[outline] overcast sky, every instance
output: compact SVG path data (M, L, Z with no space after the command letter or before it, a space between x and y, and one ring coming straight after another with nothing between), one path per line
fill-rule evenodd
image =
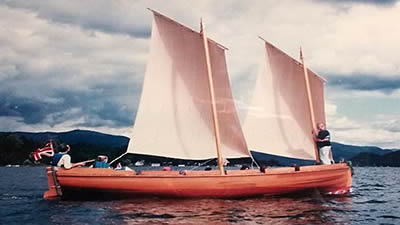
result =
M259 35L269 41L296 59L302 45L307 66L327 80L325 95L326 99L327 125L334 141L346 144L378 146L384 148L400 148L400 24L400 2L393 0L325 0L183 1L179 1L65 0L52 1L0 0L0 131L68 131L74 129L86 129L126 136L134 121L149 50L152 17L148 7L160 12L198 31L200 18L204 21L208 36L227 47L227 61L235 98L239 106L247 92L248 85L256 74L261 57Z

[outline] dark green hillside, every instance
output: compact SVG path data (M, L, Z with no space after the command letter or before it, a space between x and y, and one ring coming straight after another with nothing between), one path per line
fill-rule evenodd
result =
M351 159L352 162L354 166L378 166L380 163L380 155L373 153L363 152L365 153L361 153L352 158Z
M71 145L71 150L70 154L74 162L82 161L90 159L94 159L97 155L108 155L111 160L125 152L128 144L129 138L122 136L109 135L97 132L81 130L75 130L67 132L43 132L39 133L19 132L0 132L0 165L19 164L29 163L28 158L30 153L40 147L44 146L50 139L57 143L65 143ZM333 153L335 161L340 161L341 159L350 160L357 166L400 166L400 151L390 150L386 150L372 146L354 146L337 143L333 143ZM256 152L252 152L254 157L260 164L276 166L277 165L290 165L294 164L301 165L308 164L313 164L313 161L308 161L275 156ZM144 159L148 166L151 162L160 163L163 165L195 164L195 161L190 161L160 157L134 154L129 154L124 158L128 159L133 163ZM249 162L249 158L243 159L230 159L231 164L240 164ZM48 159L43 159L41 163L44 164L48 163ZM210 164L215 164L214 160Z
M0 165L15 164L23 164L28 157L30 152L34 149L38 148L40 144L39 143L18 135L10 133L0 133Z
M30 153L40 147L43 147L50 139L56 143L66 143L70 145L71 149L70 154L73 162L77 162L95 158L98 155L108 155L110 159L115 158L124 152L125 152L127 145L129 139L125 137L109 135L96 132L75 130L75 131L61 133L47 132L39 133L17 132L0 132L0 165L16 164L20 165L25 164L32 164L33 160L29 159ZM40 162L40 164L49 164L49 158L43 158Z
M378 147L372 146L359 146L347 145L334 142L332 142L332 149L334 156L335 161L337 161L341 159L342 158L346 160L349 160L357 155L361 153L371 153L379 155L383 155L391 152L393 151L388 150L384 150Z
M399 167L400 165L400 151L391 151L391 152L384 155L379 155L371 153L361 153L351 159L351 160L355 166L382 166Z
M400 167L400 151L396 151L384 155L380 157L379 162L379 166L385 166Z
M100 146L115 147L120 147L128 145L129 138L122 136L118 136L101 133L92 131L82 130L74 130L67 132L41 132L37 133L23 132L13 132L13 134L27 138L36 142L46 142L51 139L56 140L61 140L64 142L69 144L84 143Z

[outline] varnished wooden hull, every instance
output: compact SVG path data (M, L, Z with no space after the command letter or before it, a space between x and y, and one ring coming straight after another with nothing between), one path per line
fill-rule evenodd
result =
M161 197L196 198L225 198L248 197L260 195L275 195L302 191L312 189L317 189L323 194L343 194L350 190L352 182L351 175L351 170L347 164L341 163L342 164L326 165L304 166L299 168L296 172L294 167L278 168L267 168L264 174L258 170L233 170L229 171L224 175L220 175L218 171L143 171L139 174L134 171L118 171L110 169L76 168L68 170L63 169L59 169L56 174L58 184L64 197L71 197L84 193L100 193L105 197L117 197L121 196L136 197L156 196ZM48 169L49 179L49 191L45 193L45 198L50 198L55 195L55 190L51 193L51 180L53 180L51 169Z

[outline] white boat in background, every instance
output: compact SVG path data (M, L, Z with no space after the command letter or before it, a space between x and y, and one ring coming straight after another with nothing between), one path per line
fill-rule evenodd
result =
M20 167L20 165L13 165L9 164L4 167Z
M145 161L143 160L139 160L141 161L136 161L134 165L134 166L138 166L136 167L140 166L144 166Z

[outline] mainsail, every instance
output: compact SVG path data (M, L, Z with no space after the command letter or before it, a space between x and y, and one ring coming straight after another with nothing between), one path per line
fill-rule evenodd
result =
M153 11L153 18L150 58L146 70L142 93L133 131L127 152L134 153L186 159L203 159L216 158L216 143L211 106L210 87L208 82L207 67L203 41L201 34L190 29L168 18ZM216 108L220 133L221 150L223 158L248 157L249 155L235 107L231 91L227 70L225 56L225 49L213 41L208 39L209 53L214 86Z
M314 143L312 137L312 126L303 68L301 64L286 54L269 43L265 41L265 59L262 64L262 68L259 72L247 115L243 123L243 129L248 146L250 150L275 155L293 158L304 159L315 159ZM308 73L315 117L317 122L325 122L324 101L324 80L308 69Z

